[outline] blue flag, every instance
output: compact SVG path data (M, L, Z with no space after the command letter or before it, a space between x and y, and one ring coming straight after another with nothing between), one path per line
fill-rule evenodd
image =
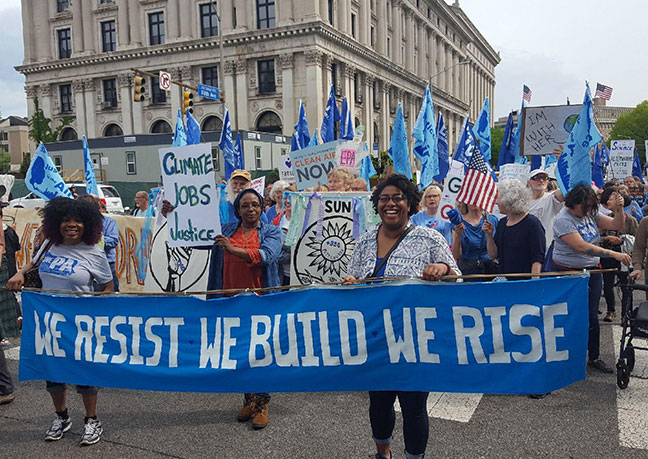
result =
M355 135L354 130L353 121L353 117L349 109L348 104L346 96L342 102L341 122L340 129L340 139L347 140L353 140Z
M305 109L301 100L299 109L298 120L295 126L295 134L293 137L294 142L291 147L291 151L296 151L307 147L309 143L310 139L310 133L305 113Z
M439 183L443 181L448 173L450 164L447 131L442 113L439 111L436 127L437 146L439 169L439 173L433 178Z
M595 124L593 118L593 111L589 85L587 84L581 112L574 127L571 132L560 157L557 166L557 172L556 176L560 190L565 195L572 189L578 185L583 185L590 186L592 181L592 170L590 158L590 149L603 139Z
M475 148L475 141L473 132L469 122L469 117L466 115L462 129L461 136L460 136L452 159L463 163L466 168L467 168Z
M313 132L313 133L307 146L309 147L318 145L319 144L317 134L317 130L316 128Z
M336 103L333 84L331 85L328 99L324 115L324 118L320 130L320 136L323 144L335 140L335 123L341 120L341 116Z
M86 137L84 135L82 138L84 161L85 176L86 186L86 193L94 195L99 197L99 194L96 177Z
M603 188L605 181L604 182L603 166L603 162L602 153L598 143L595 148L595 151L592 162L592 180L598 188Z
M225 165L225 180L229 180L230 177L233 171L237 169L239 163L234 150L233 139L229 111L225 109L224 121L219 142L219 147L222 152Z
M199 125L195 118L192 116L191 112L187 111L186 113L187 123L186 129L187 133L187 144L192 145L199 144L201 140L201 130Z
M512 148L513 153L515 158L515 163L523 164L527 164L527 158L521 155L520 152L522 116L523 110L526 106L526 102L523 98L522 102L518 117L518 123L513 137Z
M605 142L601 142L601 152L602 158L606 167L610 165L610 152Z
M371 177L377 174L377 172L374 167L370 156L367 156L362 159L361 163L360 172L360 177L366 181L367 185L367 191L370 191L371 187L370 186L370 177Z
M542 160L543 156L541 155L532 155L531 157L530 166L530 170L533 170L542 168Z
M182 116L180 108L178 112L175 129L174 139L171 145L175 147L178 146L183 146L187 145L187 137Z
M632 172L633 176L639 177L642 184L643 182L644 184L644 177L643 179L642 169L637 149L635 148L634 152L634 156Z
M409 157L409 149L407 139L407 135L401 103L399 102L392 133L388 155L392 160L394 165L394 169L396 173L404 175L412 180L412 176Z
M236 141L234 144L234 149L235 169L244 169L244 156L243 147L241 139L240 132L237 132L237 136Z
M35 152L28 170L25 177L25 183L28 189L44 200L48 201L56 197L61 197L74 198L65 184L48 153L42 141Z
M550 166L556 163L557 163L557 159L555 155L551 154L547 154L546 156L545 154L545 162L544 169L546 170L550 168Z
M513 151L514 131L514 127L513 114L511 111L508 116L499 156L498 163L498 170L503 165L515 162L515 152Z
M489 99L487 96L484 101L482 110L477 119L474 129L474 133L475 137L478 141L478 146L480 151L486 162L490 162L491 158L491 137L490 114L490 108Z
M421 108L412 133L414 140L413 152L421 163L421 176L419 185L419 189L423 189L428 186L439 173L439 160L433 106L430 90L428 85L425 91Z

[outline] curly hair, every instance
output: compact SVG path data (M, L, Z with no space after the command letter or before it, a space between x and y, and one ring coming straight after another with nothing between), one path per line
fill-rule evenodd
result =
M589 185L578 185L571 190L565 197L565 206L570 209L572 209L577 205L582 205L584 213L593 218L595 217L598 211L598 200L596 194Z
M84 200L77 200L61 197L51 199L44 208L39 212L43 220L43 230L45 237L55 244L59 244L63 242L63 237L60 230L60 226L64 220L74 219L82 222L84 227L83 235L82 239L86 244L93 245L97 244L101 239L103 230L103 217L100 212L97 205Z
M528 213L531 203L531 194L529 189L520 180L505 180L498 183L498 201L500 210L504 213L510 213L514 215L519 215Z
M253 194L257 197L259 201L260 206L263 214L263 207L264 199L257 191L252 188L248 188L241 191L236 198L233 204L234 210L235 215L239 221L241 220L240 211L240 203L243 196L247 194Z
M378 211L378 207L379 197L386 186L393 186L399 189L407 199L409 207L408 216L410 217L417 213L419 204L421 199L421 196L416 186L405 176L401 174L392 174L379 183L373 193L371 199L375 210Z

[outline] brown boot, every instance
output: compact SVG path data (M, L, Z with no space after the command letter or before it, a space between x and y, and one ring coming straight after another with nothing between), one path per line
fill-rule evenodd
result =
M244 396L244 404L237 416L237 420L240 422L245 422L251 419L255 412L255 395L246 393Z
M252 427L257 430L265 428L267 425L269 420L268 407L268 401L261 398L257 398L255 409L255 414L252 420Z

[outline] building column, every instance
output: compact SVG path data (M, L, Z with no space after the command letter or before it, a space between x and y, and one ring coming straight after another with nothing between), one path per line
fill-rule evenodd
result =
M306 99L307 103L306 108L307 119L314 120L319 120L324 110L324 98L328 96L330 85L324 89L323 83L322 70L322 61L323 55L320 51L314 50L309 50L304 53L306 66Z
M279 61L281 66L282 78L282 86L283 122L283 134L286 136L291 136L294 130L296 114L298 107L294 95L294 80L293 76L294 64L294 57L292 53L279 55Z
M73 92L75 105L74 109L74 113L76 117L76 123L79 137L86 135L87 131L87 123L85 105L84 89L84 85L82 80L75 80L72 84L72 88Z
M142 30L148 30L147 18L142 17L140 16L141 10L139 2L128 2L129 25L130 35L131 36L130 45L134 47L141 46L149 43L146 38L143 42L142 35Z
M232 12L233 4L233 0L221 0L222 6L222 17L221 19L223 27L223 33L230 33L233 29L233 17ZM230 119L231 117L231 110L230 112Z
M446 91L445 83L446 75L445 69L446 67L446 60L445 45L441 36L439 36L437 44L438 54L438 74L436 83L438 88L442 90L442 91Z
M190 38L195 37L192 28L192 14L179 14L179 33L180 37L185 38ZM179 7L180 12L183 12L183 0L179 0ZM197 36L201 35L199 29Z
M82 2L78 1L74 1L71 5L72 15L72 26L71 30L72 36L72 48L73 56L77 55L83 52L84 46L83 23ZM49 24L46 20L45 25L47 31L50 27ZM54 46L57 46L56 42Z
M294 19L293 10L294 8L293 4L293 0L283 0L283 1L275 3L277 10L277 26L280 27L285 25L289 25L294 23L293 17ZM317 6L318 0L315 0L314 4ZM238 7L237 12L238 14Z
M431 74L429 72L429 68L428 43L427 32L424 23L420 23L419 28L418 51L418 73L420 78L428 79Z
M21 10L23 29L23 33L24 53L23 64L29 64L34 62L36 56L33 48L34 44L34 22L33 17L35 9L23 7Z
M452 76L451 85L452 83L451 93L455 98L459 99L459 95L458 74L459 70L458 65L459 61L458 54L452 49L452 64L453 68L452 69Z
M129 74L120 74L117 78L117 82L121 99L121 114L123 122L123 131L125 135L134 135L133 116L133 103L134 105L133 94L131 91L131 79Z
M224 72L223 87L225 91L226 108L229 110L230 120L232 126L232 130L237 130L237 111L234 75L235 67L235 61L225 61L224 66Z
M96 87L97 83L92 79L88 79L84 81L84 90L86 125L86 138L93 138L97 137L96 120Z
M428 73L427 78L429 80L431 76L437 74L436 61L436 40L435 35L432 29L429 29L429 32L427 38L428 69L427 70Z
M330 23L330 19L328 13L328 0L319 0L319 10L317 10L317 0L312 4L314 5L316 10L314 13L319 16L322 20L322 21ZM311 2L305 2L308 4Z
M250 130L250 126L248 114L249 114L248 91L247 75L248 71L247 62L245 59L240 61L236 62L235 70L236 74L236 94L237 116L238 121L237 130Z
M181 16L180 11L181 6L178 3L179 0L167 0L167 7L165 16L166 30L166 41L169 42L177 41L180 35L179 18ZM187 11L182 11L182 15L189 15ZM190 8L194 8L193 4Z
M392 0L392 31L393 29L392 38L392 63L399 65L403 65L401 49L402 43L402 39L401 24L402 24L400 4L401 0Z
M355 87L354 83L354 78L356 70L355 68L345 63L345 67L343 73L344 85L345 91L344 96L347 97L348 108L351 113L353 118L355 108L355 98L354 91Z
M359 37L361 43L367 46L371 46L370 39L371 18L370 5L370 0L360 0L359 23Z
M336 28L341 32L346 34L350 34L350 29L349 25L350 19L350 9L349 0L337 0L338 6L337 11L338 17L337 26Z
M92 54L96 53L95 44L95 31L98 27L93 17L92 11L94 2L84 2L78 2L83 4L82 10L83 32L84 54ZM77 2L73 2L73 4Z
M410 10L407 10L405 14L406 16L406 37L407 43L405 51L405 63L404 65L408 71L413 73L415 72L414 59L414 50L415 34L416 22L413 17L414 13Z
M381 55L386 55L387 53L386 43L387 39L387 15L386 2L382 1L376 2L377 8L376 42L376 52ZM371 22L371 19L368 20Z
M382 128L381 143L379 150L383 151L388 150L389 146L390 138L391 118L390 113L391 109L390 104L390 98L391 86L389 83L383 82L382 89L382 94L383 98L382 102L381 113Z
M48 84L44 84L40 86L34 86L35 90L38 89L40 93L38 97L39 99L39 106L45 116L53 120L55 114L53 102L52 97L52 92L58 92L58 87L53 85Z
M373 124L373 84L375 80L373 76L366 74L364 75L363 90L363 104L364 112L363 119L364 117L365 135L364 140L366 140L369 147L370 154L373 150L373 139L374 135Z
M117 28L118 40L118 44L119 48L123 48L129 45L130 37L130 27L129 23L128 6L128 0L117 0L118 10L118 21Z

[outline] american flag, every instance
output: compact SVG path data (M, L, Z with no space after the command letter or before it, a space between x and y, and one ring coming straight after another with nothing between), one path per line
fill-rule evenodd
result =
M478 206L488 212L492 212L495 203L497 198L497 186L480 152L475 150L471 158L466 175L465 175L461 189L457 197L457 201L472 205Z
M608 86L597 83L596 91L595 93L595 97L600 98L607 100L610 100L612 93L613 88Z
M529 104L531 101L532 92L531 90L527 85L524 85L523 88L523 99L527 101Z

